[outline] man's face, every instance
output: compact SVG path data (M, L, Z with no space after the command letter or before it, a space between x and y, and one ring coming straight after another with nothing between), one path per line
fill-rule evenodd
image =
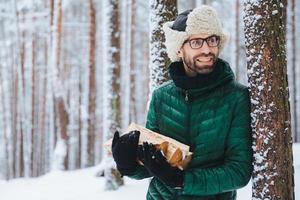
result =
M217 36L218 37L210 37L213 35L201 34L195 34L197 35L192 35L182 46L179 52L178 51L178 56L182 59L186 73L189 76L195 76L198 74L207 74L213 71L214 67L214 65L218 57L219 53L219 42L221 41L215 41L216 39L219 40L221 39ZM207 39L201 42L201 40L197 40L198 38L205 39ZM202 47L201 45L202 42Z

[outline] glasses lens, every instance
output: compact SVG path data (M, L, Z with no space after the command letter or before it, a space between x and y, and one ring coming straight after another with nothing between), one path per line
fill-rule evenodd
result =
M200 38L192 39L186 42L189 42L191 48L193 49L197 49L202 47L205 40L207 44L210 47L216 47L218 46L220 41L220 37L215 35L213 35L209 37L204 39ZM184 43L186 43L185 41Z
M199 38L198 39L194 39L190 40L190 44L191 48L195 49L200 48L202 47L204 40Z
M213 47L215 47L219 45L220 38L217 36L210 36L212 37L208 37L206 40L206 41L208 45L208 46Z

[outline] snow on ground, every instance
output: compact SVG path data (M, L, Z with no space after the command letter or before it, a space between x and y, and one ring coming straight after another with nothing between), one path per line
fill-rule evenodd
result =
M96 167L86 169L66 172L56 171L37 178L29 178L31 179L22 178L9 181L0 180L0 199L3 200L86 200L117 200L121 199L140 200L145 199L147 188L149 182L147 179L138 181L125 178L126 185L122 187L117 191L104 191L104 178L94 177L97 170ZM296 200L300 200L300 143L294 145L294 157L295 179L295 186ZM238 200L251 200L251 182L246 187L238 191Z
M121 199L120 197L130 197L131 200L139 200L143 199L146 193L148 182L147 180L137 181L129 179L125 179L126 185L116 192L110 191L104 191L104 178L95 177L96 172L95 168L89 168L87 169L65 172L56 171L37 178L23 179L18 179L6 182L0 182L0 199L3 200L108 200Z

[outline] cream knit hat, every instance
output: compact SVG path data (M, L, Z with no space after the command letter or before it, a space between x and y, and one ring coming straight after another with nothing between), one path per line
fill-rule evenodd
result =
M187 40L191 35L196 34L201 34L216 35L220 36L220 43L219 48L221 52L227 39L227 36L222 28L221 23L216 12L214 8L206 5L201 6L190 11L186 11L182 13L173 21L167 22L163 25L163 29L165 34L165 47L166 45L168 55L172 62L181 60L177 55L177 53L181 47L185 40ZM174 21L177 24L175 25L181 27L174 27ZM182 30L182 27L184 27L185 30Z

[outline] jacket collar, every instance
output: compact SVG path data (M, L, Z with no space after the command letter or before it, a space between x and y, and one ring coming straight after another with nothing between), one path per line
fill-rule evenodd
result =
M188 77L185 73L182 61L178 62L174 62L170 64L169 69L170 76L177 88L186 91L188 90L190 94L194 94L205 93L234 79L234 75L228 63L221 59L219 57L215 64L214 70L211 73L207 74L198 74L197 76L193 77Z

